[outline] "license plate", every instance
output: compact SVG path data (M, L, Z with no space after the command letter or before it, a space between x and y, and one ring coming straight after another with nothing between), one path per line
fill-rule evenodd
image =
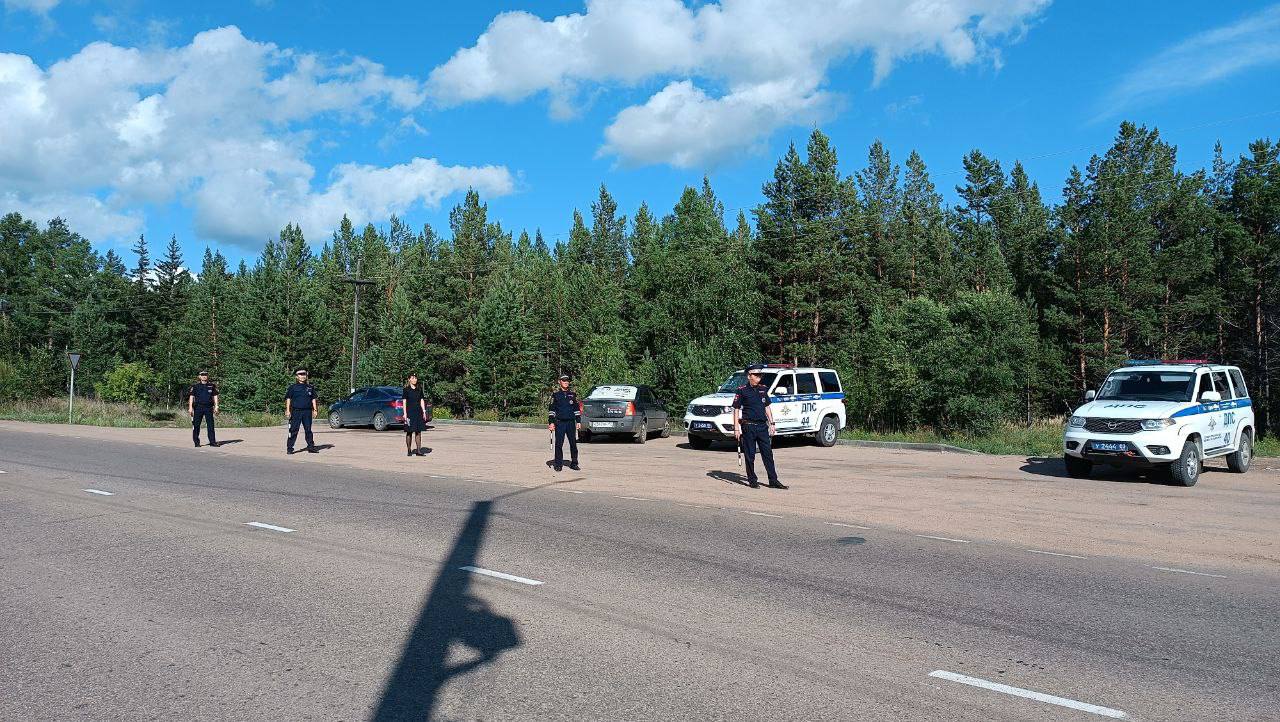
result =
M614 427L614 422L591 422L591 429L605 429Z
M1096 451L1115 452L1124 452L1129 450L1127 443L1109 442L1098 442L1096 441L1091 443L1091 448Z
M714 425L710 422L704 421L694 421L690 423L690 428L695 429L712 429Z

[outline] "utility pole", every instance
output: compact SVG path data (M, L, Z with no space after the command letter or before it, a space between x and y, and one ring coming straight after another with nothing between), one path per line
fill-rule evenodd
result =
M360 286L370 286L376 284L373 280L359 278L361 262L358 262L355 276L346 276L341 280L345 283L349 283L353 286L354 296L351 353L349 384L349 393L354 393L354 385L357 356L358 321L359 297Z

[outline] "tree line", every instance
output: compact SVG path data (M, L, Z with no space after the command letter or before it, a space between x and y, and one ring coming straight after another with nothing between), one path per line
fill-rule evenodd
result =
M1059 200L1047 202L1019 162L1008 169L976 149L964 157L957 205L946 206L920 156L913 151L900 166L877 140L860 169L846 175L828 136L814 130L803 153L792 145L762 188L762 203L729 219L709 182L685 189L672 210L660 215L644 204L626 216L603 185L586 215L575 210L567 237L551 239L502 227L473 190L450 212L447 232L410 228L399 219L358 229L346 218L316 253L295 225L287 225L254 262L231 267L219 251L207 248L193 276L174 237L156 260L144 236L132 248L131 268L111 249L103 255L59 218L41 226L14 213L0 219L0 398L23 398L66 393L65 349L85 353L78 377L87 391L129 386L110 376L126 366L153 403L176 403L199 367L211 370L229 410L277 410L294 365L307 366L325 402L347 393L355 277L373 281L360 292L357 385L397 384L415 370L438 407L510 418L538 413L557 373L571 373L581 389L597 383L650 383L673 414L747 362L762 360L835 367L845 382L850 424L879 431L931 426L945 432L981 433L999 424L1067 413L1111 369L1130 357L1201 357L1240 365L1248 378L1262 429L1280 394L1274 383L1280 327L1280 143L1259 139L1233 160L1218 145L1211 169L1179 171L1174 148L1154 130L1124 122L1109 149L1068 172Z

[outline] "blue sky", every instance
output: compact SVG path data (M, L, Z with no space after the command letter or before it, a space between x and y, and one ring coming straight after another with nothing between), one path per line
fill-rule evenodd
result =
M256 255L266 237L289 221L300 222L317 248L345 210L358 222L384 223L389 213L441 229L464 188L475 184L489 202L491 216L512 230L541 228L549 239L566 234L574 207L587 210L603 182L629 215L644 200L659 214L669 211L683 187L708 176L729 209L753 207L779 155L817 126L832 136L847 174L862 166L869 143L880 137L899 161L918 149L950 201L964 154L975 146L1010 167L1019 158L1053 200L1069 167L1105 150L1122 118L1157 127L1177 146L1184 169L1206 166L1219 138L1231 156L1280 127L1280 5L1272 3L1050 2L1046 0L940 0L926 16L902 4L847 0L848 7L763 0L681 3L676 0L455 4L392 2L371 6L320 2L168 3L138 1L0 0L0 212L19 209L41 220L61 214L100 248L127 248L140 231L159 244L175 233L191 259L211 244L235 260Z

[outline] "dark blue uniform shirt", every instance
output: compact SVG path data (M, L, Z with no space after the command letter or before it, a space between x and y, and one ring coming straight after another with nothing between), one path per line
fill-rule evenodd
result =
M314 388L311 384L295 382L289 386L285 398L291 402L291 410L311 412L312 408L312 403L316 396Z
M196 383L191 386L189 390L189 394L192 398L192 403L195 408L211 408L214 404L214 397L218 395L217 385L211 382L205 383Z
M581 416L576 392L571 390L567 391L556 390L553 394L548 408L549 412L548 421L572 421Z
M759 423L767 423L768 419L765 408L771 404L768 394L767 389L764 385L744 385L737 389L732 406L741 410L741 420L746 422Z

